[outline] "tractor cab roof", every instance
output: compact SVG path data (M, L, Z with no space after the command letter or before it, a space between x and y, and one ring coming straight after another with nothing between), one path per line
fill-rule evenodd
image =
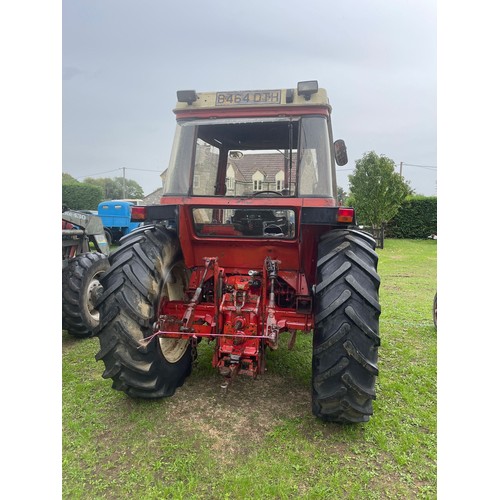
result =
M326 90L318 87L317 81L306 81L297 83L297 88L261 90L228 91L208 92L197 92L193 90L181 90L176 93L178 101L174 110L177 115L183 115L187 112L210 110L217 110L222 113L226 110L239 110L240 114L245 114L245 109L257 109L281 107L293 108L300 107L322 107L331 110Z

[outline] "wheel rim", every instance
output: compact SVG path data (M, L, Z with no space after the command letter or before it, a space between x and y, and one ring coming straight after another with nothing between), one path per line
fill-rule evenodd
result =
M164 281L163 291L160 303L164 300L183 300L187 283L185 268L183 263L178 263L170 268ZM189 345L190 339L182 339L159 337L159 344L162 354L169 363L175 363L179 361L185 353Z
M159 341L161 351L166 360L171 363L175 363L179 361L187 350L189 344L189 340L169 338L160 338Z
M90 316L95 322L99 322L99 313L95 306L97 299L102 292L103 288L99 281L98 276L103 273L98 273L100 274L94 276L90 282L87 291L87 309Z

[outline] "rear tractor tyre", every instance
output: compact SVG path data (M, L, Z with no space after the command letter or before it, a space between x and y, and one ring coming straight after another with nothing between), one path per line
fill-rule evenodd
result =
M91 336L93 329L97 327L99 322L99 314L95 306L102 289L99 279L109 268L108 258L103 254L95 252L89 252L81 254L70 260L62 272L62 328L68 331L70 335L83 338Z
M375 382L378 374L379 318L381 310L378 298L380 279L376 271L378 258L374 250L376 241L368 234L357 230L332 230L321 237L318 249L317 276L314 305L315 323L313 339L312 382L312 413L321 419L341 423L367 422L373 413L372 402L375 398Z
M192 368L192 348L189 340L152 337L148 342L143 340L153 335L153 324L157 321L159 306L163 300L184 300L188 281L188 274L181 257L179 241L176 234L160 225L151 225L141 227L121 239L119 248L110 256L111 269L102 280L104 292L98 305L102 320L96 330L100 343L100 350L95 357L97 361L102 360L105 366L103 378L112 378L113 388L124 392L131 397L148 398L159 398L172 396L177 388L181 387Z

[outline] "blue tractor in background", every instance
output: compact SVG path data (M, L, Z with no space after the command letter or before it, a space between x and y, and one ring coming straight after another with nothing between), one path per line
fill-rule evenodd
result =
M110 244L115 243L122 237L128 234L141 224L137 222L131 222L131 207L135 205L135 202L124 200L110 200L101 202L98 206L97 215L101 218L109 245Z

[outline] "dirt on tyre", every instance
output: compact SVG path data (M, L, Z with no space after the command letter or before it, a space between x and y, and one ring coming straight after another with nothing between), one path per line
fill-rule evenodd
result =
M375 384L378 371L379 324L380 308L378 294L380 279L377 273L378 257L374 250L376 241L368 234L359 230L331 230L321 238L318 248L317 275L314 303L315 324L313 338L312 381L312 413L321 419L341 423L367 422L373 413L373 401L376 397Z
M102 279L104 291L98 304L101 320L95 332L99 338L100 350L96 355L96 361L103 361L105 368L102 377L112 379L112 387L133 397L148 398L161 398L173 395L176 389L182 385L192 369L192 359L195 354L188 340L153 337L145 341L151 335L163 301L174 300L183 300L189 277L182 260L179 241L176 234L160 225L152 225L139 228L121 239L120 246L110 257L111 268Z
M70 335L83 338L91 336L93 329L97 327L99 322L99 313L96 307L97 300L102 290L100 278L109 268L108 256L95 252L86 252L70 260L62 272L62 328L68 331Z

